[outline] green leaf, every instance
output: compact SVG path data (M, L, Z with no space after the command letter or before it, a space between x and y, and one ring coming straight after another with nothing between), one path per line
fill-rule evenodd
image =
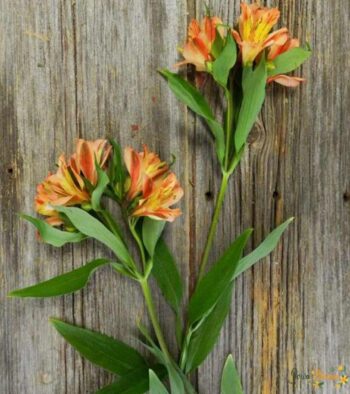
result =
M122 375L137 368L148 366L140 354L134 349L120 341L103 334L69 324L57 319L49 319L55 328L80 354L91 362L109 371L119 375Z
M236 270L234 276L235 279L237 277L242 273L256 263L256 262L270 254L277 245L281 236L288 226L295 218L291 217L271 232L265 239L256 249L246 256L242 258L239 262Z
M115 140L111 139L110 142L113 147L113 151L112 162L110 166L110 178L113 185L113 190L117 195L119 199L122 199L124 191L124 186L126 178L126 171L122 155L122 151L120 146Z
M110 262L106 259L98 259L88 263L82 267L40 283L32 286L12 291L8 296L13 297L47 297L60 296L66 294L72 293L81 289L86 285L93 272L99 267Z
M189 319L189 324L191 325L198 321L208 313L215 305L223 292L233 279L236 268L242 254L244 247L252 232L252 230L248 229L241 234L231 245L222 256L214 265L211 269L200 281L189 303L189 311L188 315Z
M138 278L134 271L130 268L129 267L122 264L113 262L114 263L111 263L112 268L117 272L121 274L129 277L135 280L135 279L138 280Z
M143 344L158 360L160 362L166 367L168 374L171 390L172 393L183 394L187 394L185 390L184 381L185 377L180 369L177 369L176 365L167 359L161 350L152 342L150 346Z
M299 47L289 50L276 57L272 62L275 68L268 71L268 76L270 77L281 74L285 74L294 70L298 68L302 64L310 57L312 52L310 50Z
M155 278L160 289L166 300L176 313L178 314L179 312L183 294L183 283L178 268L174 259L166 244L162 238L160 238L156 246L153 261L153 266L152 273Z
M244 394L241 384L240 379L233 360L232 355L229 355L225 363L222 376L221 383L221 390L220 394Z
M97 212L101 210L100 201L104 192L106 188L109 183L109 178L106 172L101 169L97 162L96 161L95 165L97 169L98 179L98 181L96 187L92 193L91 198L91 204L93 209Z
M160 73L168 82L170 88L178 99L190 108L195 113L204 118L212 132L215 138L216 144L216 150L220 163L223 163L225 149L224 132L221 124L216 119L208 103L199 91L192 85L178 75L165 69L160 71Z
M233 281L231 284L224 289L219 298L215 306L211 311L204 319L197 330L192 335L188 349L187 356L186 368L185 372L188 373L198 367L206 358L212 350L218 339L222 327L229 312L231 305L233 286Z
M242 103L238 117L235 135L235 146L237 153L245 143L247 139L248 135L254 124L261 109L265 96L265 92L267 75L265 58L263 57L254 71L250 68L245 67L243 70L242 82L243 98Z
M223 49L224 45L224 40L221 36L219 32L219 28L217 25L216 30L216 35L215 39L211 48L211 53L212 55L215 59L218 58Z
M80 242L86 238L86 236L78 232L72 232L62 231L55 228L44 221L30 216L29 215L21 214L20 216L24 219L32 223L37 229L43 241L51 245L56 247L60 247L68 243Z
M154 372L151 370L149 370L149 393L152 394L169 394L166 388L165 387Z
M149 371L148 367L142 367L137 369L133 370L122 376L115 382L99 390L94 394L142 394L149 391ZM152 368L162 380L166 375L166 370L162 365L158 364L152 367Z
M57 207L57 210L65 214L76 228L82 233L99 241L111 249L120 260L128 265L132 265L133 261L126 247L120 237L116 234L114 234L110 231L98 220L83 210L75 207Z
M227 36L225 46L220 54L214 62L213 61L212 70L214 79L221 85L224 87L226 87L230 71L236 62L237 56L237 52L236 45L230 33Z
M156 220L146 217L143 219L142 230L142 234L143 242L148 253L150 257L153 257L155 248L158 241L163 231L164 227L166 223L165 221Z
M158 346L155 344L147 330L140 322L138 326L140 330L150 345L143 343L143 344L157 359L161 363L166 367L168 374L171 389L171 393L184 394L196 394L191 384L181 370L173 361L168 359Z

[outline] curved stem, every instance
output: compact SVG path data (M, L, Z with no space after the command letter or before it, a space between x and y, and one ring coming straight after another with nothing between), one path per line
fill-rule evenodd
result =
M218 196L216 202L213 216L208 235L205 247L203 253L200 265L198 280L197 284L205 273L205 270L212 244L215 235L220 213L224 199L228 184L228 180L230 175L224 171L221 184Z
M148 310L151 321L158 341L161 349L167 360L171 362L171 357L164 338L158 319L156 313L154 304L149 285L147 279L139 280L142 289Z

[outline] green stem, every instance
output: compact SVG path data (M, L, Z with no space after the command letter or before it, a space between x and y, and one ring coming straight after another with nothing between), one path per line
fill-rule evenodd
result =
M147 279L139 280L143 293L146 303L149 314L155 333L161 349L163 353L167 359L167 361L172 362L172 360L164 338L156 313L154 304L149 285Z
M142 242L135 228L135 224L130 223L130 221L128 221L129 227L132 234L138 246L140 252L142 263L143 270L145 270L146 266L146 259L144 247Z
M147 263L143 244L135 228L136 223L132 223L128 219L128 224L131 232L139 248L144 272L142 277L140 276L139 280L138 280L141 286L147 307L150 318L158 341L161 349L167 360L171 363L171 357L166 344L159 322L157 317L153 300L150 288L148 282L148 276L146 272Z
M226 138L225 153L224 166L225 170L227 170L229 165L231 140L233 121L233 98L229 90L230 89L225 88L225 96L227 101L226 122Z
M111 231L116 235L120 237L124 243L125 244L122 233L118 225L114 219L113 218L109 211L103 209L98 212L98 213L102 218L105 223L110 230Z
M221 184L215 207L214 212L207 239L205 247L203 253L200 265L198 281L196 282L198 283L205 273L205 269L207 264L209 255L214 237L215 235L220 213L224 199L228 184L228 181L230 174L225 172L224 171Z

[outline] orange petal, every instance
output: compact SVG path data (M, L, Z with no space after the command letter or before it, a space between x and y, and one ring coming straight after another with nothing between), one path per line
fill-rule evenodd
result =
M97 176L95 166L95 161L94 152L92 148L92 144L90 144L86 141L83 141L80 146L79 152L77 158L79 162L80 169L83 174L92 184L96 184L97 178L96 180Z
M288 29L286 28L282 28L278 30L268 35L268 36L264 42L263 47L265 48L279 42L279 40L283 40L285 38L285 34L288 33Z
M299 86L300 83L306 81L304 78L290 76L284 75L278 75L268 78L267 82L269 83L273 81L287 87L295 87Z

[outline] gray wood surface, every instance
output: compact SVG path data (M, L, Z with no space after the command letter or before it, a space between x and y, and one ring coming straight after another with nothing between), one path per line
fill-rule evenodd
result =
M48 325L48 317L54 316L114 335L137 347L135 324L136 317L146 316L143 301L137 286L105 269L98 272L86 289L77 295L37 301L6 299L7 291L58 275L105 253L102 247L90 242L57 250L37 242L34 229L16 216L19 211L32 212L35 187L46 175L61 152L71 152L76 137L93 138L110 135L137 148L145 142L167 159L173 153L178 157L175 166L186 192L182 205L184 215L167 229L167 238L178 259L189 293L195 277L214 202L211 196L218 191L219 179L209 135L201 122L176 101L155 69L170 66L179 58L175 47L184 41L188 20L204 13L204 2L192 0L76 1L0 0L0 204L1 208L0 261L0 394L91 393L111 381L111 376L80 358ZM349 108L350 54L349 0L282 0L271 3L281 8L281 20L297 36L311 43L314 57L301 69L308 82L294 91L270 85L263 112L250 137L249 147L231 183L211 258L217 257L236 235L248 226L256 229L250 247L256 246L271 229L289 216L296 216L295 221L274 253L238 279L230 314L218 344L197 375L199 393L217 394L219 377L225 356L232 351L247 394L266 394L313 393L311 385L303 380L290 385L292 368L305 373L316 367L328 372L342 362L350 368L350 303L350 184L349 179L350 123ZM208 1L214 11L230 24L238 14L239 1ZM175 347L169 310L158 294L157 305L169 342ZM220 108L220 98L209 83L205 89L213 94L213 105ZM323 393L335 393L333 384L326 381Z

